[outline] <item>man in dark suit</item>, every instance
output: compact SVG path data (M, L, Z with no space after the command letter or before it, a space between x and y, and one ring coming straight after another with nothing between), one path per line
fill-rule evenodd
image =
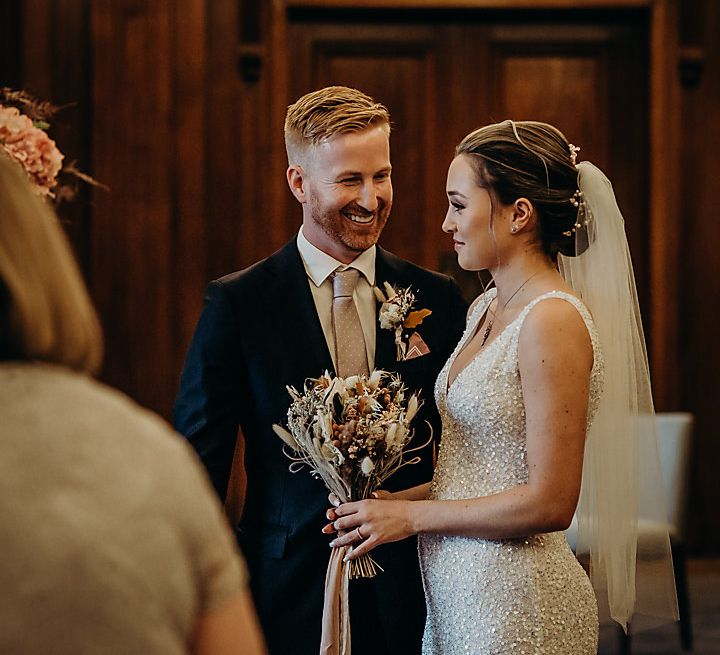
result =
M287 179L292 193L302 206L303 222L299 234L275 254L249 268L212 282L187 356L175 409L175 424L198 451L220 496L225 499L238 432L244 440L245 504L236 535L248 561L252 593L272 655L315 655L319 651L325 574L330 553L327 536L322 533L328 501L325 486L307 472L291 473L280 441L271 425L284 422L290 401L285 385L301 388L305 379L329 370L344 376L380 368L399 373L409 390L421 389L424 404L415 422L415 445L428 439L427 420L439 438L439 421L432 394L436 376L458 341L464 326L466 306L454 281L416 266L375 246L393 205L389 150L389 115L385 108L361 92L344 87L330 87L305 95L287 110L285 133L289 164ZM375 558L386 571L369 580L350 581L353 655L419 654L425 616L425 605L414 540L406 540L377 548ZM416 308L433 311L419 326L404 333L405 355L399 356L394 331L380 326L374 288L387 282L397 289L411 287L416 297ZM426 482L432 477L432 445L421 452L421 463L405 467L388 480L386 487L391 492ZM343 296L354 301L342 308L353 316L338 318L335 302ZM351 291L340 292L337 280L349 274L353 279ZM347 346L356 346L353 360L348 360Z

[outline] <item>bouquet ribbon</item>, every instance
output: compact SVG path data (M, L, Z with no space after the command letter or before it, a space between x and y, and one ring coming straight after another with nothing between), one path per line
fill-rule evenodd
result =
M350 640L349 591L349 575L350 567L343 561L350 547L346 546L341 548L333 548L326 573L324 603L322 621L322 631L320 655L350 655L351 651Z

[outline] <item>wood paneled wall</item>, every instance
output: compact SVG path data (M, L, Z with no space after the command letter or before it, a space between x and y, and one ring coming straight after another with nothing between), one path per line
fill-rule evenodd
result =
M713 0L686 0L683 4L683 20L681 28L683 92L681 156L683 176L679 250L682 264L680 281L680 320L681 368L677 371L682 392L680 406L696 416L695 442L692 460L688 540L694 552L720 555L720 487L718 483L720 455L720 341L717 336L720 317L720 232L718 228L718 185L720 181L720 160L717 156L717 146L720 142L720 3Z
M59 104L75 102L57 118L55 137L63 150L112 189L94 192L61 210L101 315L108 340L103 379L169 418L185 349L202 305L203 288L209 279L252 263L279 247L299 225L300 215L285 187L282 118L297 71L284 60L287 35L286 3L243 0L7 0L0 14L1 84L22 85ZM670 272L666 310L679 324L679 350L668 354L681 362L671 382L674 400L661 408L691 410L698 416L691 499L690 544L694 553L720 553L720 499L714 463L720 460L720 442L715 435L720 347L714 336L720 293L720 232L715 227L715 187L720 176L720 165L708 144L720 143L720 9L714 0L683 1L676 33L683 47L682 153L667 143L666 162L682 165L680 235L660 234L660 252L679 250L678 260L655 263ZM398 2L398 9L412 4L482 6L489 2ZM449 102L463 102L463 89L448 88ZM427 240L416 246L421 260L431 257ZM366 1L334 4L356 5L391 4ZM680 107L669 107L668 120L674 120ZM441 47L453 49L452 37ZM508 0L508 7L524 4ZM436 139L427 134L415 138Z

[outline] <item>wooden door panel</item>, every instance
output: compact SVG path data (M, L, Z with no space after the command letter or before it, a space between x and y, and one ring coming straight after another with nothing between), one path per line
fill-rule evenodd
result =
M591 56L530 55L506 53L494 63L498 65L500 81L499 115L511 117L518 120L540 120L557 126L571 141L582 145L582 157L597 161L599 165L607 161L607 143L605 130L598 130L602 103L602 66L598 58ZM568 107L573 107L574 111L568 113Z

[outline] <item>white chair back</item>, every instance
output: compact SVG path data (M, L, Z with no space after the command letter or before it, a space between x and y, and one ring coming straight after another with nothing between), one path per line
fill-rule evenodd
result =
M656 420L661 470L662 470L666 504L667 518L669 524L673 530L675 536L683 538L689 479L689 469L692 441L692 433L694 418L692 414L683 412L657 413Z
M690 456L692 441L693 415L685 412L663 412L655 414L655 428L657 433L660 464L663 481L663 487L667 524L657 516L658 512L643 512L644 506L657 508L657 487L644 489L641 484L639 491L640 523L640 532L655 531L660 527L665 527L674 539L683 540L689 473ZM577 540L577 516L573 516L572 524L565 533L571 548L575 551ZM654 435L652 431L644 430L643 435L646 439Z

